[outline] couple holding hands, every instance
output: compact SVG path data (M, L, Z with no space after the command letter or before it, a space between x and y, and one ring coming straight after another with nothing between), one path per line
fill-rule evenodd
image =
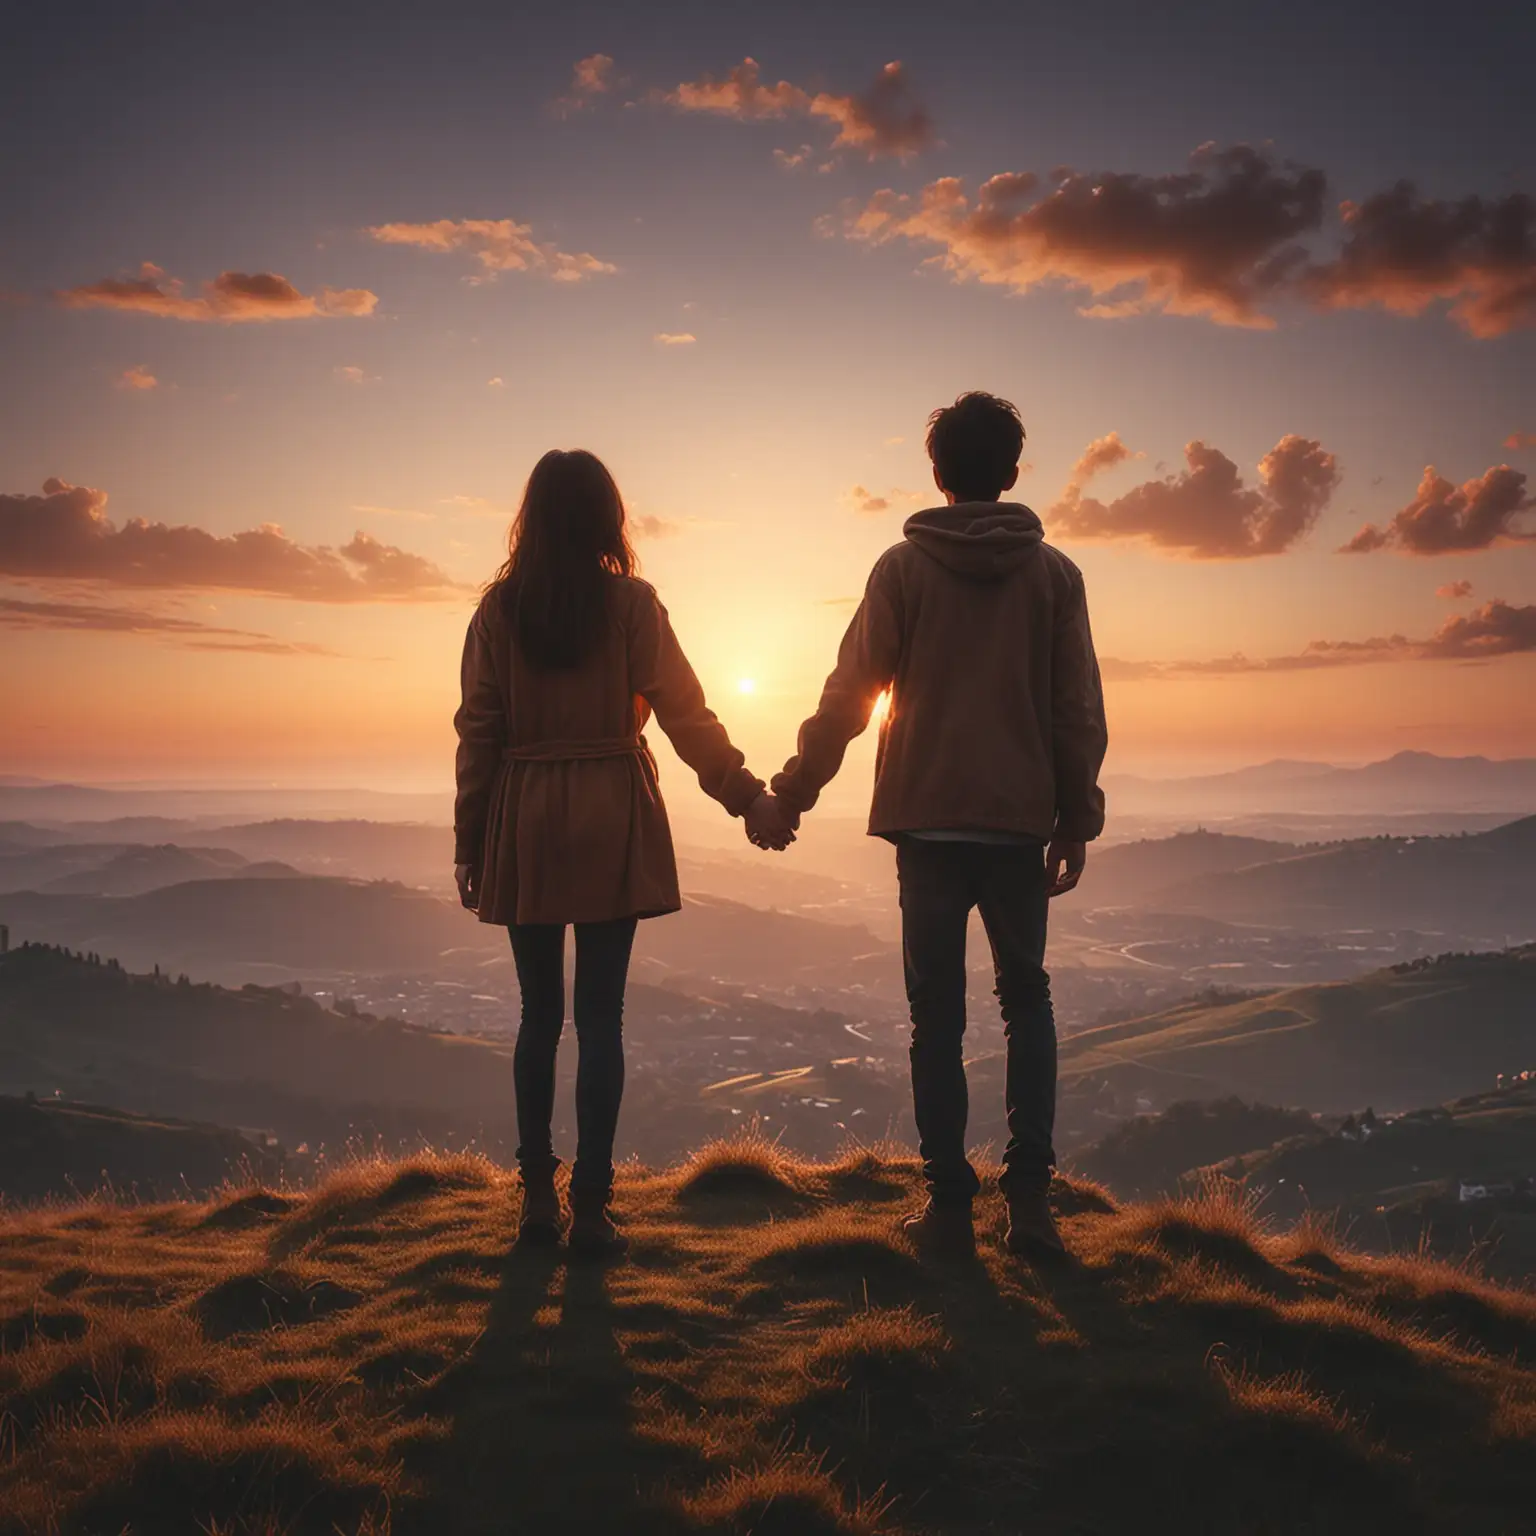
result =
M902 541L877 560L814 714L800 728L797 750L768 788L750 772L705 698L653 588L636 578L621 496L609 471L591 453L551 451L535 465L510 534L510 554L468 625L457 716L456 876L463 904L509 932L522 998L514 1065L524 1241L558 1241L565 1227L551 1139L556 1054L565 1016L565 927L574 925L577 1149L569 1183L571 1251L600 1258L626 1246L610 1212L615 1138L624 1079L622 1004L637 921L681 908L676 865L655 763L641 733L652 714L682 759L760 848L784 850L887 690L868 831L896 844L915 1118L929 1202L904 1225L921 1253L960 1257L975 1251L971 1207L980 1183L966 1153L966 930L975 907L988 934L1007 1041L1005 1191L1010 1252L1044 1263L1065 1255L1047 1198L1055 1158L1056 1036L1044 957L1049 899L1074 888L1105 818L1098 778L1108 736L1082 578L1026 506L1002 499L1016 482L1025 429L1011 403L977 391L930 416L926 444L943 504L910 517Z

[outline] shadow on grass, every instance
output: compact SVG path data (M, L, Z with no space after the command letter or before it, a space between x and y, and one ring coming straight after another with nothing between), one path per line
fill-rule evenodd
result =
M657 1452L636 1434L632 1399L637 1382L619 1344L610 1274L600 1265L568 1262L562 1250L532 1249L511 1252L486 1317L484 1332L468 1354L428 1386L420 1406L447 1421L446 1437L418 1452L414 1471L425 1492L396 1523L401 1533L536 1531L553 1535L581 1532L670 1533L678 1528L662 1511L642 1501L642 1491L664 1473Z

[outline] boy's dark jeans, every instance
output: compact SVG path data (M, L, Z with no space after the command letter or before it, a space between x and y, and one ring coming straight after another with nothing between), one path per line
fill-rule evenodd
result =
M613 1149L625 1077L622 1031L624 992L637 921L629 920L575 925L576 953L573 1013L578 1045L576 1093L577 1151L571 1179L572 1193L608 1198L613 1182ZM555 1093L556 1057L565 1015L564 925L513 925L509 931L522 997L521 1024L516 1042L513 1067L519 1139L518 1161L525 1178L549 1174L559 1165L552 1148L551 1129Z
M924 840L903 836L897 846L906 984L912 1021L910 1056L915 1114L925 1177L935 1205L968 1206L980 1184L964 1150L969 1100L962 1053L966 1018L966 934L970 909L978 907L992 949L996 983L1007 1040L1006 1108L1009 1137L1004 1156L1003 1188L1048 1178L1055 1161L1052 1139L1056 1099L1057 1045L1048 976L1044 968L1048 899L1043 847Z

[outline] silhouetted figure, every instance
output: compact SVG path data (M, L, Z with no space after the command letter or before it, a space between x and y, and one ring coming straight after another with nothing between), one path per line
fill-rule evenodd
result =
M881 732L869 831L896 842L907 991L912 1019L911 1066L915 1113L930 1201L907 1228L922 1247L963 1255L975 1247L970 1207L980 1184L964 1150L968 1108L962 1044L966 1021L966 933L970 910L978 907L990 942L1007 1041L1006 1101L1009 1130L1002 1181L1009 1209L1008 1247L1018 1253L1047 1258L1064 1253L1047 1199L1054 1161L1056 1038L1045 957L1048 899L1073 889L1085 868L1086 844L1103 830L1104 802L1097 781L1108 738L1081 574L1069 559L1043 541L1043 526L1030 508L998 499L1015 484L1025 431L1011 403L975 392L930 417L926 444L945 504L909 518L904 540L877 561L815 713L800 730L798 752L774 781L776 804L788 829L814 804L886 689L891 697Z
M483 922L508 926L523 999L514 1070L523 1197L522 1236L557 1241L564 1223L553 1178L558 1165L551 1141L556 1055L565 1013L564 928L575 925L574 1019L578 1043L576 1156L570 1183L572 1248L600 1255L625 1246L607 1211L613 1183L613 1148L624 1078L621 1014L636 921L677 911L681 905L673 846L654 761L641 732L652 712L703 787L764 844L785 845L767 797L710 709L653 588L636 578L620 492L604 464L581 450L548 452L533 469L511 531L509 556L469 624L462 661L462 703L457 715L456 875L462 900Z

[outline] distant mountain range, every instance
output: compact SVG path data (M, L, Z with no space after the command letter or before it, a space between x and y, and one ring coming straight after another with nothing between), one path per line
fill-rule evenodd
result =
M452 790L433 793L400 793L358 788L275 788L263 786L115 786L0 779L0 821L11 819L39 822L98 821L128 817L236 821L269 817L368 818L382 821L452 823Z
M1118 813L1194 816L1207 819L1256 811L1320 814L1378 814L1420 811L1503 812L1514 814L1536 811L1536 759L1492 760L1481 756L1450 758L1407 750L1385 760L1358 767L1340 767L1324 763L1280 760L1220 774L1168 779L1111 774L1104 779L1112 816Z

